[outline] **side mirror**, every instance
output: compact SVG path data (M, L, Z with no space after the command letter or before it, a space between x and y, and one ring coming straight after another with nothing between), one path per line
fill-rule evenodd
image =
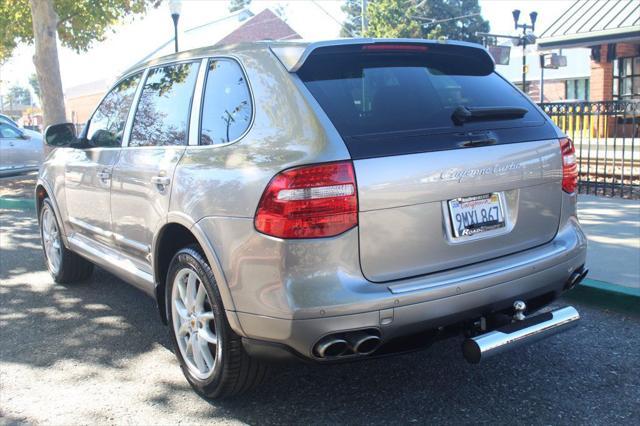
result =
M23 140L26 140L31 139L31 135L30 137L29 135L25 133L21 133L21 134L19 138Z
M78 143L75 126L71 123L62 123L48 126L45 131L44 136L44 140L47 145L54 147L69 147Z

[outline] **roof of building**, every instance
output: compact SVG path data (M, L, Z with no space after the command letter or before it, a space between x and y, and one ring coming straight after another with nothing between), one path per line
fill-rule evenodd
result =
M262 40L284 40L301 39L301 36L296 32L281 18L267 8L262 11L245 22L239 27L216 43L218 45L236 44L236 43L257 41Z
M640 40L640 2L636 0L576 0L565 12L542 33L537 41L540 49L564 48L569 47L584 47L596 44L620 42L631 40Z
M240 24L255 16L248 8L244 8L225 16L195 27L189 28L179 35L179 47L181 51L188 50L204 46L209 46L216 43L234 32L239 28ZM171 37L156 48L140 59L140 63L144 62L152 58L168 55L174 52L174 37Z

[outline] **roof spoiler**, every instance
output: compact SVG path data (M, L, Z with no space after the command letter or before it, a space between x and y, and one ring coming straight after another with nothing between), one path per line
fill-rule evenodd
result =
M297 72L312 54L319 49L344 46L389 45L436 46L449 45L463 54L473 56L485 63L487 68L491 66L491 73L495 68L495 63L493 58L488 51L481 45L467 42L443 40L409 39L384 39L362 38L356 38L354 39L341 39L308 43L298 43L294 42L286 44L276 45L272 45L270 48L273 53L288 71L293 73Z

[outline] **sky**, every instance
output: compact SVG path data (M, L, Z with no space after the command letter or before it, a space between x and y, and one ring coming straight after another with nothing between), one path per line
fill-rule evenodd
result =
M93 45L88 52L78 54L67 48L59 47L59 54L63 89L102 80L112 81L123 71L173 37L173 26L166 1L143 17L128 20L116 26L108 33L105 41ZM282 1L254 0L251 4L252 12L257 13L267 7L274 9L281 7L286 15L288 24L304 38L312 40L338 38L344 16L341 10L342 0L304 0ZM534 10L538 12L538 20L536 24L538 34L556 19L574 0L479 0L483 17L489 21L492 33L515 34L511 10L521 9L521 18L528 22L528 13ZM12 58L0 67L0 93L4 94L13 85L28 87L28 78L35 70L32 60L34 50L32 46L21 45L15 50ZM191 28L224 16L228 13L228 0L184 0L179 23L182 29ZM514 57L519 49L513 49Z

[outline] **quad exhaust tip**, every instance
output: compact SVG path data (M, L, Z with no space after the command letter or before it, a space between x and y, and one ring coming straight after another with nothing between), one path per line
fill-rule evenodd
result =
M490 332L471 338L466 339L463 344L463 355L468 362L476 364L490 357L516 347L525 345L565 330L575 325L580 318L578 311L572 305L560 309L530 317L507 325Z
M369 355L376 351L381 346L381 338L376 334L374 330L360 330L356 331L331 335L323 338L315 345L314 351L317 356L321 358L332 358L353 355Z
M333 357L337 357L345 354L348 350L349 346L346 340L339 338L329 336L329 337L322 339L316 346L316 351L317 355L321 358Z

